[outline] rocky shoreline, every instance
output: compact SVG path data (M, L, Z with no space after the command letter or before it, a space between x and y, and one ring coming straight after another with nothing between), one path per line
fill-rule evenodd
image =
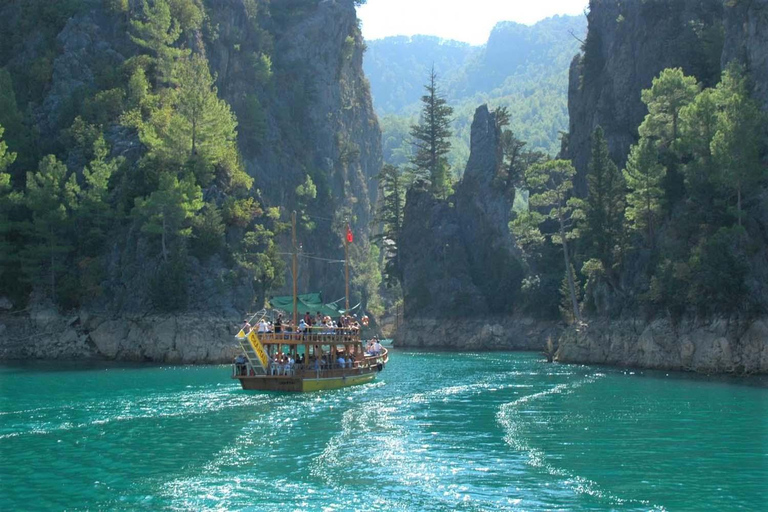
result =
M768 374L768 319L761 318L748 322L741 322L733 317L707 320L685 319L677 323L667 319L658 319L648 322L635 319L623 320L593 320L587 326L568 328L560 338L555 360L566 363L601 364L664 370L687 371L711 374Z
M702 321L694 319L685 320L675 323L668 319L658 319L648 322L637 319L624 319L618 320L594 319L579 327L564 328L560 322L549 322L517 317L490 317L469 319L443 319L415 318L400 329L395 338L396 347L459 350L520 350L543 351L550 336L557 348L555 359L559 363L591 364L716 374L768 374L768 319L763 318L744 323L733 318Z
M76 360L95 359L180 364L228 363L238 354L239 348L233 337L241 318L229 318L188 314L175 316L167 315L122 315L117 317L83 311L69 316L61 316L53 308L35 308L22 315L6 314L0 317L0 360L44 359L49 360Z
M412 318L395 333L395 347L435 350L488 351L504 350L543 351L550 337L557 348L555 359L559 363L591 364L716 374L768 374L768 317L745 322L732 318L708 320L687 319L675 323L668 319L656 319L649 322L637 319L594 319L579 327L564 328L561 322L536 320L528 317L492 316L466 319ZM84 311L64 317L51 308L38 307L21 314L4 314L0 316L0 361L33 359L46 360L106 360L179 364L218 364L231 362L240 350L233 338L241 319L217 316L179 315L124 315L117 318Z

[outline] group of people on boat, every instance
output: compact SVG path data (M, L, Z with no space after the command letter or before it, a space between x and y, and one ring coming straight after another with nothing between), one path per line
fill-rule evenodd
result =
M383 351L383 347L380 342L378 336L374 336L374 338L368 341L366 345L365 352L367 356L377 356L381 355Z
M289 321L283 319L280 313L274 322L268 320L264 316L254 327L245 319L242 329L247 336L255 328L258 334L267 333L295 332L309 334L307 333L322 334L357 334L361 328L361 324L357 319L357 315L349 315L341 314L337 321L327 315L324 316L318 311L315 317L308 312L299 320L297 328L295 330ZM367 317L363 317L363 325L365 325Z

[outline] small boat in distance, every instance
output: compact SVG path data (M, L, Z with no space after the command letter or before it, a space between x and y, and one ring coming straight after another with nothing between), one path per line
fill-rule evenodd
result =
M330 325L310 326L298 323L297 294L297 257L298 251L295 232L296 216L295 211L292 216L293 234L293 321L290 327L281 326L270 333L261 318L257 327L250 328L248 323L236 336L243 353L233 364L232 378L240 381L243 390L253 390L303 392L334 389L371 382L388 362L388 351L377 341L368 343L364 347L360 335L360 327L354 322L340 321L336 326ZM346 302L342 317L349 320L349 282L348 245L354 241L348 225L344 242L345 256ZM367 325L367 317L363 317L363 325Z

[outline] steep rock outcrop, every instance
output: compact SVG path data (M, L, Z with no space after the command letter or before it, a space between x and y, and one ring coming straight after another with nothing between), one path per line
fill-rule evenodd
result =
M598 364L671 370L681 370L705 373L768 373L768 322L765 318L742 324L733 319L715 319L703 322L692 320L674 323L667 319L659 319L649 322L634 319L614 320L593 320L586 326L568 329L560 338L556 360L569 363Z
M224 0L210 4L210 17L221 27L216 38L211 38L206 47L213 69L219 73L220 92L233 106L239 118L247 119L253 109L255 98L263 112L263 135L258 142L250 142L248 133L240 136L248 172L255 177L257 186L267 203L298 210L294 190L310 175L317 186L318 197L310 209L317 218L334 218L341 209L346 209L356 235L366 237L370 229L372 205L376 202L377 189L372 180L382 166L381 133L373 107L368 83L362 69L364 44L359 27L353 0L322 0L302 13L285 13L286 6L271 4L271 20L264 25L269 29L270 45L275 48L269 80L254 79L254 54L243 48L265 46L263 32L255 30L242 0ZM324 263L314 260L302 262L300 286L304 289L322 290L329 296L343 295L344 289L335 270ZM331 225L327 222L318 222L319 229L300 232L302 244L316 254L331 257L342 250L340 236L329 236Z
M652 79L665 68L681 67L686 74L694 75L707 86L714 85L719 78L722 41L723 0L651 0L640 2L626 2L618 0L591 0L588 18L588 33L583 53L575 57L571 64L568 107L570 119L568 148L566 156L572 160L578 172L574 188L579 195L586 195L586 175L590 152L590 136L598 125L603 128L612 158L620 166L624 165L630 146L638 139L637 128L648 113L640 97L641 90L651 87Z
M511 311L522 279L521 257L510 233L509 226L511 208L509 193L498 183L503 160L503 153L500 141L501 131L497 125L494 115L484 106L476 110L471 131L471 153L462 180L455 193L455 201L459 224L467 255L470 275L482 295L486 298L485 310L497 314Z
M764 109L768 110L768 0L753 0L749 2L727 2L725 8L725 41L722 57L722 63L723 67L733 60L741 62L752 77L754 87L753 94L762 104Z
M472 128L471 142L472 152L462 181L455 186L455 195L445 201L436 198L420 183L408 192L399 250L402 266L405 323L397 332L396 343L400 346L436 346L460 348L459 340L475 339L481 325L496 325L495 334L485 341L478 337L473 346L491 348L528 348L527 338L510 327L510 321L503 319L503 315L512 313L515 295L522 278L522 265L508 228L511 199L498 184L498 174L502 160L499 129L494 114L484 105L476 110Z

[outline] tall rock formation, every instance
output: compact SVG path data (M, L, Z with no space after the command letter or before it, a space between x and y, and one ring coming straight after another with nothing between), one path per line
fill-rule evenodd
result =
M233 106L239 118L246 119L256 98L264 112L263 137L254 143L240 136L248 172L256 178L256 183L267 203L297 209L294 191L310 175L318 189L318 198L312 206L312 214L319 218L334 218L343 208L357 236L367 237L377 190L373 177L377 175L382 165L381 134L372 103L369 86L362 69L364 47L353 0L322 0L299 14L288 15L281 12L282 7L272 4L269 26L275 50L272 62L272 78L265 83L253 79L253 54L244 48L264 35L254 28L247 11L247 3L240 0L224 0L210 4L210 18L220 27L218 37L209 39L207 46L212 68L218 71L221 93ZM334 268L316 260L302 263L302 289L322 290L335 298L345 292ZM315 255L336 259L341 253L340 233L333 233L331 223L316 220L317 230L300 232L302 245Z
M399 251L403 264L404 324L397 333L396 342L399 346L429 346L449 348L537 348L541 347L542 333L550 327L517 321L512 316L515 298L523 275L521 259L515 248L508 226L512 200L499 184L498 179L502 158L499 129L494 114L484 105L476 110L472 125L471 144L472 151L463 179L455 188L455 194L446 201L435 198L420 182L408 192Z

